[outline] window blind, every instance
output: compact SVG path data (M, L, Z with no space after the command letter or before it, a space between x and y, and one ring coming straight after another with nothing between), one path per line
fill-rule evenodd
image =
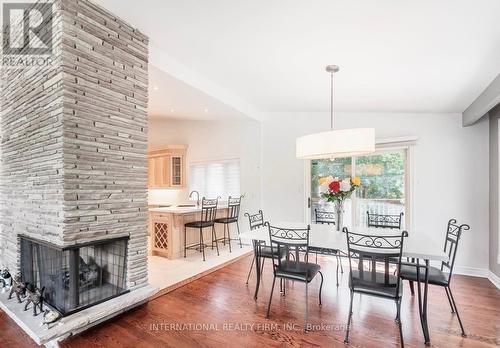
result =
M238 160L232 160L230 161L223 161L194 164L190 165L190 175L189 179L190 185L190 191L195 190L199 192L201 197L211 198L215 198L219 196L222 198L226 198L229 196L236 197L240 195L240 164Z

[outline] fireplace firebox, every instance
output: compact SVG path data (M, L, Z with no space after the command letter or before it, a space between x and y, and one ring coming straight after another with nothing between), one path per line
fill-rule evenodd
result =
M45 288L45 302L54 307L64 315L68 315L128 292L125 284L128 237L111 239L61 248L52 244L22 236L20 236L21 258L21 281L33 284L40 288Z

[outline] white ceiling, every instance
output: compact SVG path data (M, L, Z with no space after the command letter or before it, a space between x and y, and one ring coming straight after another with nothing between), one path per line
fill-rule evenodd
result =
M236 95L260 111L326 111L329 107L329 78L323 67L328 64L339 64L342 70L336 75L336 110L344 111L462 112L500 72L500 0L426 0L412 1L390 0L314 0L215 0L207 1L185 0L145 0L141 1L99 0L102 5L149 35L152 43L173 59L205 79ZM151 93L151 106L161 111L164 93ZM153 62L157 54L155 49L151 53Z
M246 116L237 110L223 103L217 99L175 78L156 67L150 64L149 69L149 98L148 113L150 117L160 117L176 119L199 120L224 120L231 119L246 118Z

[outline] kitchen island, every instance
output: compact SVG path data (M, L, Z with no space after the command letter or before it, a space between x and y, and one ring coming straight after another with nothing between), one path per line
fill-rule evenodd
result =
M184 256L184 225L189 222L201 220L201 206L191 205L173 205L168 207L149 208L150 217L149 222L149 251L151 255L161 256L171 259L179 258ZM199 242L199 233L197 229L188 228L186 236L186 240L187 246ZM211 228L205 228L203 231L204 244L211 245L212 237L212 232ZM224 236L223 225L217 223L215 226L217 238L221 238ZM217 210L217 217L225 217L228 209L224 207ZM192 254L194 251L188 249L188 253ZM232 246L236 246L234 240Z

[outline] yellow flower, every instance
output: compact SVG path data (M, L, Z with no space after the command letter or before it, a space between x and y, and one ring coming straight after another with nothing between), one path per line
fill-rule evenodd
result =
M356 177L352 177L351 181L353 185L358 186L362 185L361 184L361 179L359 177L355 176Z
M320 177L319 180L319 184L322 185L323 185L327 182L328 178L329 177Z

